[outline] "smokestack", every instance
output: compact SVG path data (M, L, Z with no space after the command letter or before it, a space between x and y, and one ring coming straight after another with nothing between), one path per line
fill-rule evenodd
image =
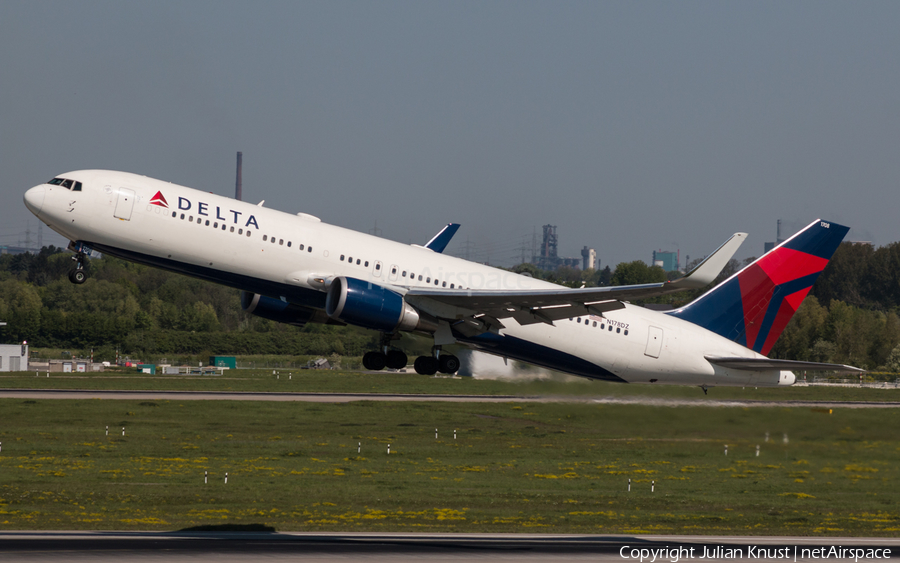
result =
M242 152L238 151L237 154L236 182L235 193L235 199L241 201L242 199Z

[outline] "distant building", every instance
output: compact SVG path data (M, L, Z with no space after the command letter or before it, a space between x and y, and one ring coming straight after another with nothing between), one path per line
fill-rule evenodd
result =
M0 372L19 371L24 371L28 369L28 346L24 344L5 344L0 346Z
M596 249L585 247L582 249L581 253L583 261L582 270L592 269L597 269L598 266L597 261Z
M0 254L9 254L14 255L28 253L34 253L36 254L39 250L24 247L3 245L0 248Z
M555 225L543 225L543 238L539 255L533 256L532 263L542 270L557 270L560 266L565 266L577 269L582 266L582 259L575 257L560 257L558 254L558 238Z
M679 268L679 256L678 252L662 251L663 250L653 251L653 260L652 265L661 266L665 272L677 271Z
M782 236L782 220L778 218L777 222L776 235L776 242L764 242L764 253L768 253L770 251L776 246L780 244L785 240Z

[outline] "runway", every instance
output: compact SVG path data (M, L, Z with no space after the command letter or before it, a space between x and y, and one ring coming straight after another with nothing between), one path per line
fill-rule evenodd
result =
M123 400L171 400L309 402L330 403L344 403L358 401L396 402L400 401L429 402L515 403L578 403L640 405L667 407L770 407L825 408L900 408L900 402L848 401L803 401L793 400L779 401L757 400L719 400L705 396L696 399L664 398L640 396L539 396L491 395L403 394L361 393L319 393L164 391L79 390L22 389L2 389L0 393L0 398L11 398L57 400L88 399Z
M868 538L753 537L731 536L648 536L500 534L320 533L230 532L59 532L22 531L0 533L0 558L5 561L55 562L61 559L99 561L112 560L181 562L284 561L290 560L317 561L353 560L358 561L524 561L613 561L626 562L675 561L733 561L737 553L741 559L775 559L795 561L818 561L832 547L844 549L842 561L872 561L894 557L900 548L900 539Z

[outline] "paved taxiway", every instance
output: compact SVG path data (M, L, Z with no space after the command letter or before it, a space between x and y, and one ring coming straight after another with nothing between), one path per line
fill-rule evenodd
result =
M26 389L2 389L0 393L0 398L53 399L163 400L215 400L342 403L357 401L378 401L391 402L402 401L495 403L499 402L624 404L681 407L796 407L819 408L900 408L900 402L830 401L808 401L718 400L706 396L695 399L663 398L636 396L539 396L481 395L401 394L359 393L316 393L161 391L76 390Z
M734 561L719 557L700 557L721 550L739 550L745 559L761 559L760 553L786 555L775 560L817 561L821 558L802 557L803 550L834 546L850 549L876 550L878 554L893 557L900 552L900 539L779 537L701 536L642 536L495 534L268 533L262 532L23 532L0 532L0 558L4 561L56 562L60 560L105 561L109 560L181 562L284 561L288 560L319 561L351 560L358 561L558 561L616 561L624 563L639 562L640 550L683 549L680 561ZM669 556L656 561L671 561L676 558Z

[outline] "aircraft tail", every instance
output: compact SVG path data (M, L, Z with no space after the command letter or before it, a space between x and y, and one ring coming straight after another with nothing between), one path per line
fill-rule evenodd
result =
M817 220L727 280L684 307L668 314L691 322L765 355L769 352L848 232L849 227Z

